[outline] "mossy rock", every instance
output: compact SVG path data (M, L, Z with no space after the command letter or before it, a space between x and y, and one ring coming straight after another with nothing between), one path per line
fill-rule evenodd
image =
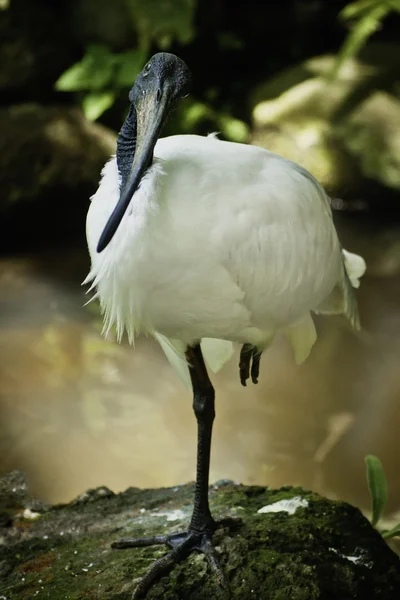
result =
M303 600L334 600L367 599L394 600L400 598L400 562L378 533L356 508L342 502L331 501L301 488L286 487L276 490L221 481L210 488L210 504L216 518L237 517L234 529L220 528L213 537L231 590L230 595L220 588L203 557L195 554L177 566L169 577L165 577L148 593L147 600L208 600L212 599ZM8 600L40 598L51 600L129 600L136 583L152 562L166 551L161 547L114 551L109 544L123 536L137 536L171 533L186 528L190 516L194 488L192 484L173 488L150 490L131 489L117 495L104 487L86 492L68 505L49 506L30 499L25 482L19 473L13 473L0 481L1 544L0 549L0 596Z

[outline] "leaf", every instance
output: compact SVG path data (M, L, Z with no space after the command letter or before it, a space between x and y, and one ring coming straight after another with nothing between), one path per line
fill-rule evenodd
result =
M367 480L370 494L372 501L372 525L376 526L384 511L387 500L387 483L385 474L380 460L375 455L367 455L365 458L367 473Z
M82 106L84 114L87 119L91 121L95 121L114 103L115 99L115 92L111 91L105 91L101 92L92 92L87 94L84 98L82 102Z
M368 12L372 9L383 4L387 4L387 0L358 0L347 5L340 11L339 16L342 20L350 20L359 17L363 16L363 14Z
M233 117L229 116L220 116L219 121L220 128L222 132L227 139L235 142L239 142L243 143L247 141L249 134L249 128L246 123Z
M87 48L86 53L80 62L74 64L63 73L55 83L55 88L60 91L102 90L110 84L113 74L115 62L115 57L105 45L92 45Z
M387 3L375 3L375 5L362 16L354 26L339 51L331 76L335 77L343 65L347 60L357 55L361 48L372 34L380 27L381 22L389 13L391 9Z
M382 537L385 539L387 539L395 537L400 537L400 523L399 523L392 528L392 529L384 531L381 532Z
M196 128L196 127L200 121L207 118L212 119L213 115L212 109L207 105L201 102L196 101L190 98L186 105L185 111L182 117L182 123L183 127L189 130Z

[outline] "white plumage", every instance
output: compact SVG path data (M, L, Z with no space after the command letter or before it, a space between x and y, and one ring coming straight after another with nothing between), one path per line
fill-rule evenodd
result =
M231 355L231 342L249 343L261 350L269 345L277 332L283 332L291 343L297 362L302 362L308 355L317 337L310 312L344 313L356 329L359 325L356 304L351 286L357 287L366 266L362 257L342 251L333 222L328 198L319 183L302 167L275 154L257 147L221 141L212 136L179 135L158 140L154 152L154 159L141 182L111 242L101 253L95 252L98 240L119 198L120 177L115 157L104 166L100 185L92 200L87 219L87 236L92 265L85 283L92 281L104 313L105 333L115 324L120 339L125 329L132 344L137 333L155 336L183 380L187 379L187 369L182 357L186 345L205 338L201 347L209 366L216 371Z

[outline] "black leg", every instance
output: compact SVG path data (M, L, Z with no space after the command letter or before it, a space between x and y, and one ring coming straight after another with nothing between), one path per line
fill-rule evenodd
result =
M189 527L187 532L143 538L129 539L123 539L111 545L116 549L122 549L163 544L167 545L172 550L154 562L140 582L132 596L132 600L138 600L145 597L150 588L164 575L171 571L175 564L183 560L193 551L201 552L206 558L220 585L227 587L224 576L219 564L217 555L212 543L212 536L218 525L211 516L208 499L209 473L212 428L215 415L215 393L207 372L200 346L200 344L187 349L186 356L188 361L193 391L193 407L198 425L196 482L193 512Z
M257 384L258 382L260 361L261 357L261 352L255 347L250 344L243 344L240 354L239 370L240 374L240 379L243 386L247 386L246 385L251 373L252 383Z
M255 348L254 347L252 359L251 376L253 384L257 384L258 382L259 373L261 356L262 353Z
M189 530L196 533L213 532L216 526L209 509L208 497L210 457L211 446L212 428L215 415L215 393L207 372L200 346L196 346L187 350L187 357L190 367L190 373L194 397L193 402L193 407L198 426L196 483L193 512Z

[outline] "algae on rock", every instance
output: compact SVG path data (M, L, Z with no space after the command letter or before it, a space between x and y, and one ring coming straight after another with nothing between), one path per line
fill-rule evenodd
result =
M170 576L162 579L148 594L148 600L207 600L220 598L270 600L318 600L369 599L394 600L400 597L400 560L357 509L343 502L331 501L303 489L286 487L274 491L263 487L237 485L223 480L210 488L210 503L216 519L229 515L237 518L235 528L217 530L214 539L231 591L230 597L219 587L202 555L193 555L174 569ZM129 600L136 582L152 562L166 550L160 546L121 551L112 550L109 545L121 536L169 533L183 529L187 526L192 506L193 484L167 489L143 490L133 488L116 495L105 487L89 490L67 505L49 506L31 499L22 476L15 472L0 480L0 596L9 600L29 600L35 597L51 600L79 600L84 599Z

